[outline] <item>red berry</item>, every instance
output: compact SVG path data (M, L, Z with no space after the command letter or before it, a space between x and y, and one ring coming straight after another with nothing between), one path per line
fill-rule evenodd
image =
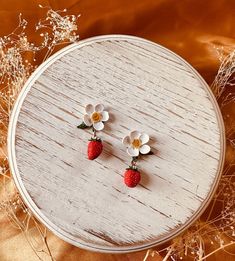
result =
M87 152L88 158L89 160L93 160L97 158L101 153L103 148L102 141L100 140L91 140L88 144L88 148Z
M137 186L141 179L141 176L139 171L134 169L127 169L124 174L124 180L125 184L129 187L133 187L132 188Z

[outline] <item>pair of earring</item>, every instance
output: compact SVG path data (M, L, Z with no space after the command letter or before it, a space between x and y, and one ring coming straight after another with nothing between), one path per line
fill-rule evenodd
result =
M127 136L122 139L122 142L126 148L127 153L132 157L131 163L124 173L124 183L129 187L134 187L138 185L141 179L141 175L139 169L138 171L137 162L140 155L148 154L152 154L150 146L147 144L149 140L149 135L142 133L138 131L133 131ZM92 136L89 141L88 145L87 154L89 160L93 160L97 158L102 152L103 148L103 144L101 138L97 136L97 131L101 131L104 127L104 123L109 120L109 112L104 110L104 106L102 104L98 104L94 107L91 103L85 106L85 113L83 117L83 121L80 125L76 126L81 129L90 128L92 129Z

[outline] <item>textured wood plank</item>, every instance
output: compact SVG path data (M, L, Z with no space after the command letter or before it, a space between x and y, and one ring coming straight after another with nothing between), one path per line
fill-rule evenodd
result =
M17 185L26 201L39 219L62 238L76 245L101 251L132 251L165 241L187 227L200 213L208 202L217 183L223 162L224 146L223 127L217 105L206 85L197 73L180 58L169 51L155 44L133 37L111 37L97 38L70 47L53 58L39 69L28 83L13 113L9 138L10 157L11 165ZM123 185L123 173L130 161L121 142L122 138L134 129L148 133L151 138L150 142L154 155L143 158L139 163L142 175L141 185L131 190ZM87 141L91 134L90 130L80 130L76 128L84 112L84 106L88 103L103 103L110 112L111 120L105 125L105 130L99 133L104 141L104 152L96 161L86 160Z

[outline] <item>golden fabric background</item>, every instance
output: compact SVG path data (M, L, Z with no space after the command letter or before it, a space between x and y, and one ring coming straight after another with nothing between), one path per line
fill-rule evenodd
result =
M79 30L80 38L83 39L92 36L104 34L129 34L143 37L158 43L170 49L183 57L198 70L209 84L214 80L219 64L218 55L214 46L224 46L225 49L235 47L235 4L234 0L190 0L134 0L132 1L122 0L53 0L49 1L41 0L0 0L0 32L1 36L7 35L17 26L19 13L21 12L26 20L30 22L28 28L30 35L31 41L36 41L38 37L34 31L34 26L38 20L45 15L46 10L38 8L38 4L45 6L49 6L55 10L67 8L69 14L76 14L81 13L81 18L79 20ZM0 213L0 261L33 261L37 259L22 233L11 225L4 213ZM106 261L112 260L125 261L131 260L136 261L143 260L146 251L131 254L115 255L94 253L77 248L66 243L59 239L50 232L48 235L48 242L53 255L57 260ZM223 260L228 261L234 260L234 256L229 256L221 250L207 260L219 261ZM148 260L161 260L156 257L149 257ZM42 260L50 260L48 256L44 256ZM211 251L211 246L207 246L207 250Z

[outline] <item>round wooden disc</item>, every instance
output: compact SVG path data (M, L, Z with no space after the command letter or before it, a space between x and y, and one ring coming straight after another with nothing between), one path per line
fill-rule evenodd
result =
M36 217L61 238L75 245L91 250L107 252L128 252L144 249L164 242L181 232L196 220L208 204L217 185L221 172L224 156L224 135L222 119L216 102L207 85L196 71L181 58L170 51L156 44L143 39L130 36L112 35L88 39L64 48L41 65L27 82L14 108L9 129L9 157L11 169L18 188L23 198ZM97 134L103 139L104 151L97 160L89 161L86 154L88 140L91 136L91 129L82 130L76 127L84 116L84 106L89 103L103 103L110 114L110 119L105 125L105 129ZM122 143L122 138L137 129L150 135L150 145L154 154L143 156L138 162L142 177L140 185L132 189L125 186L123 180L123 174L131 159Z

